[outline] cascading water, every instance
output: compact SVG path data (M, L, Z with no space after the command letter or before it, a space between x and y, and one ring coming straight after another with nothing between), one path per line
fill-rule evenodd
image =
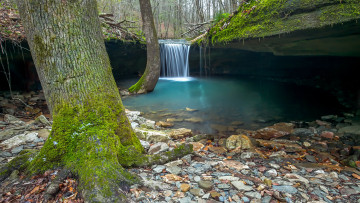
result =
M161 40L159 41L160 45L161 70L161 76L164 77L189 77L189 65L188 58L190 49L190 45L184 40Z

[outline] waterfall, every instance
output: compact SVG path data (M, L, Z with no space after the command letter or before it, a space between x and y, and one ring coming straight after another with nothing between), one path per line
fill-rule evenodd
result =
M160 47L161 69L161 76L164 77L189 77L189 63L188 58L190 49L190 45L186 44L186 41L160 40Z

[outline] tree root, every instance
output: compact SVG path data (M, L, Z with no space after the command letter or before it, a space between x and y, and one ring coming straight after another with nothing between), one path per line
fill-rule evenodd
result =
M80 171L71 170L71 167L64 168L59 173L47 189L44 197L46 201L50 200L56 195L59 190L59 184L65 179L73 174L77 176L79 180L79 187L82 195L86 202L127 202L126 195L129 191L131 185L141 183L140 179L135 175L128 172L122 167L143 167L158 164L163 164L167 162L175 160L193 152L193 145L183 144L174 149L174 150L154 155L150 155L142 154L132 146L131 146L119 153L119 162L120 163L108 160L95 161L93 166L91 164L81 167L84 169ZM28 168L30 160L37 154L37 151L28 150L24 150L19 156L15 158L0 170L0 181L6 179L15 170L25 171Z
M4 166L0 169L0 182L4 180L9 177L14 170L24 171L27 167L30 161L38 152L37 150L23 150L20 154Z

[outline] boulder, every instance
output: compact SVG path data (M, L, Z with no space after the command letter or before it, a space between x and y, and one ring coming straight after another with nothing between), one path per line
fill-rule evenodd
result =
M250 138L245 135L233 135L228 138L227 137L226 143L226 147L228 150L239 149L243 150L252 149L253 147L252 140L251 142Z
M168 135L165 133L161 131L152 130L148 129L141 129L135 128L134 130L139 139L147 141L151 143L164 142L166 142L170 140Z

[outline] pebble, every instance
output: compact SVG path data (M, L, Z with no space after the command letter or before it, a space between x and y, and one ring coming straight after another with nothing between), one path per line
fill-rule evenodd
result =
M186 192L190 190L190 185L188 184L181 184L180 188L182 192Z
M276 170L275 169L271 169L265 172L265 176L270 177L276 177L278 174Z
M197 182L201 181L201 177L199 176L195 176L194 179L195 182Z
M209 181L199 181L198 183L199 187L205 190L209 190L208 191L212 189L213 185L213 183Z
M275 169L280 169L280 166L278 164L270 163L269 162L270 167L274 168Z

